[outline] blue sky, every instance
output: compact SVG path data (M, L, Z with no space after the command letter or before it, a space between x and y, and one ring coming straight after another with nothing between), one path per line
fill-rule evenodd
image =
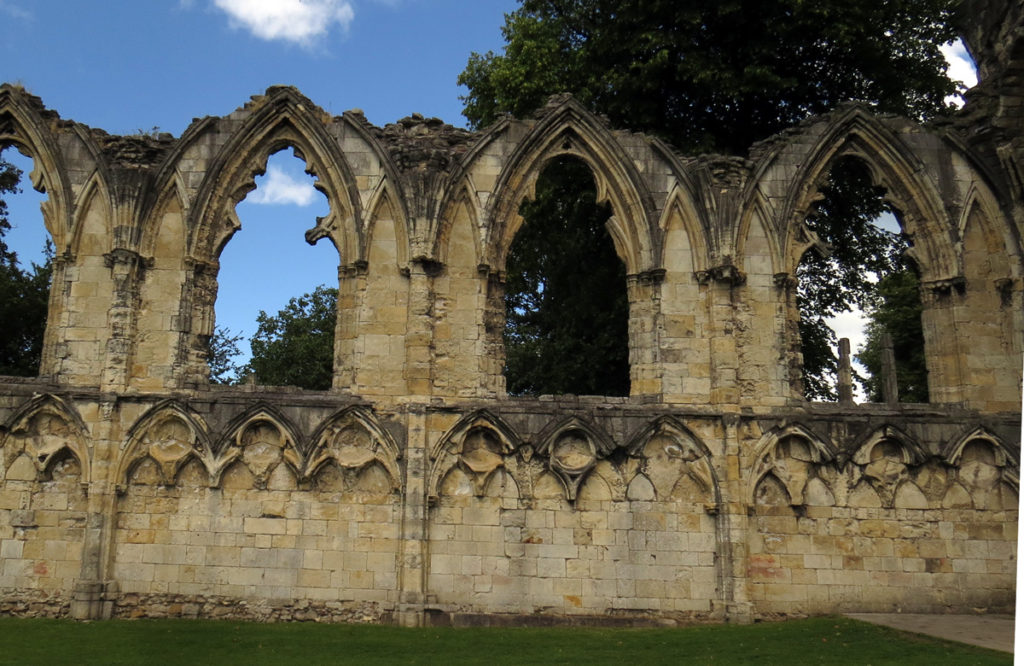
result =
M85 3L78 0L0 0L0 81L20 83L63 116L118 135L156 128L179 136L195 116L226 115L273 84L292 85L332 114L359 107L373 124L383 125L415 112L464 126L456 80L472 51L501 50L503 15L518 6L514 0L113 0ZM337 285L337 253L326 239L310 248L302 236L327 209L325 197L314 191L301 162L285 151L272 157L266 178L237 209L243 226L222 253L217 323L251 336L258 311L276 312L296 297L323 283ZM43 197L30 190L9 200L16 229L7 238L24 262L37 260L45 237L37 207ZM27 171L31 163L8 149L3 155Z
M456 80L472 51L501 50L503 16L517 7L515 0L131 0L0 0L0 81L20 83L63 117L119 134L158 129L179 136L195 116L226 115L272 84L292 85L333 115L357 107L377 126L416 112L464 126ZM252 335L259 310L273 313L320 283L336 285L337 253L326 239L311 249L302 236L327 209L325 198L314 190L301 162L286 151L271 157L267 175L257 180L259 187L237 208L243 226L222 253L216 321L234 331ZM30 190L9 200L15 230L6 239L25 261L37 260L45 237L38 208L42 196ZM963 53L949 49L954 79L972 74ZM2 155L28 171L31 162L9 149Z

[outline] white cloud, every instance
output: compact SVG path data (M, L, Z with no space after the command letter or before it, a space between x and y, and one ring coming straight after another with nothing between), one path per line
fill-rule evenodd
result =
M14 19L26 20L30 20L34 17L30 12L12 3L0 0L0 14L4 14Z
M948 64L946 75L948 79L962 83L967 89L977 85L977 72L975 66L962 41L958 39L953 43L941 46L940 49ZM946 102L960 107L965 103L961 95L954 95L946 98Z
M246 198L246 202L265 205L287 205L308 206L315 201L316 191L311 183L297 180L277 166L271 165L268 169L265 179L251 195Z
M961 82L968 88L977 85L977 74L975 66L961 40L939 47L948 64L947 75L952 80Z
M233 26L243 27L257 37L268 41L279 40L295 43L307 47L326 35L336 23L346 31L354 18L353 5L346 0L213 0L215 6L229 15Z

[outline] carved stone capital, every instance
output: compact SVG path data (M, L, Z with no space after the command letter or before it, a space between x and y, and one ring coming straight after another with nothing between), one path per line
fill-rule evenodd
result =
M731 263L728 263L702 271L696 271L694 274L699 284L707 284L711 281L726 283L730 286L740 286L746 282L746 275Z

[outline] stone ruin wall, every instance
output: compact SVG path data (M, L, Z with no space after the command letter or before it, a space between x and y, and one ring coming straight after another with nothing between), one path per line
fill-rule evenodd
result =
M116 137L61 118L19 87L0 86L0 143L33 156L32 185L46 192L44 220L58 250L40 377L0 379L0 613L101 617L175 616L305 620L431 622L730 620L843 611L1008 611L1014 606L1022 367L1022 146L1018 79L993 75L956 119L925 126L849 104L753 147L747 157L683 156L655 138L612 128L568 97L556 97L530 120L505 119L479 134L415 116L378 129L354 111L333 118L291 88L274 87L226 117L196 119L183 135ZM799 258L819 241L802 223L831 164L844 155L862 159L902 215L921 274L930 404L819 404L802 400L794 275ZM547 162L565 154L586 162L612 214L608 227L628 274L631 396L506 396L502 374L503 256L522 222L517 212ZM324 392L257 386L210 386L204 349L213 330L219 253L240 225L234 211L273 151L294 147L330 202L330 211L305 236L334 243L339 255L334 387Z

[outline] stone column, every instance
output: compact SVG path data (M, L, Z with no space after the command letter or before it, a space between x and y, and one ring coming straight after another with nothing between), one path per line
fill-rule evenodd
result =
M402 510L399 562L399 595L396 622L403 626L422 626L424 619L424 606L426 602L426 579L429 559L427 526L428 514L426 483L428 460L428 444L427 411L425 405L409 405L407 413L407 436L404 499Z
M961 297L965 283L962 277L958 279L933 281L921 284L922 320L928 375L929 401L933 403L958 403L965 399L962 384L963 371L961 367L962 359L959 351L957 317L958 301Z
M661 287L666 271L662 269L656 269L627 277L627 290L629 301L629 328L630 394L634 396L661 396L663 389L662 383L661 338L663 327L661 308Z
M108 339L106 347L106 355L101 382L101 389L105 391L115 391L126 388L130 375L130 367L135 336L139 297L139 290L145 269L152 266L152 260L144 258L136 252L128 249L118 248L104 255L105 265L111 269L113 288L111 307L108 311Z
M214 323L214 308L217 292L216 276L219 270L219 264L190 258L185 259L186 279L182 287L182 296L179 314L173 325L179 333L179 346L176 356L175 371L177 386L207 387L209 379L208 354L209 340L213 333Z
M118 590L117 582L111 579L111 569L113 562L113 541L116 518L117 500L114 483L110 479L111 472L116 466L121 430L118 423L119 417L115 399L105 399L99 405L97 411L98 418L93 431L93 457L91 463L86 522L84 530L80 573L73 590L70 612L72 618L86 620L109 619L112 615L114 603Z
M359 335L359 314L365 293L367 266L366 262L356 262L350 265L338 267L338 296L335 329L332 388L336 390L341 389L352 389L358 391L358 371L360 359L357 349L357 342Z
M409 281L409 302L408 325L406 336L406 362L405 375L409 396L429 397L432 393L433 381L433 359L434 301L433 278L443 270L443 264L422 257L413 260L410 264Z
M735 309L734 305L735 289L745 282L745 276L734 265L726 264L697 274L698 283L706 287L706 302L709 312L708 320L711 324L712 332L710 360L711 370L711 388L710 403L716 405L738 405L740 398L740 391L738 382L739 366L739 356L735 334Z
M753 621L753 605L750 599L747 584L749 521L744 477L741 473L742 466L741 417L734 414L724 414L721 427L724 439L725 462L722 489L722 499L719 509L718 536L718 548L723 576L722 585L722 599L724 603L724 619L729 622L747 624Z

